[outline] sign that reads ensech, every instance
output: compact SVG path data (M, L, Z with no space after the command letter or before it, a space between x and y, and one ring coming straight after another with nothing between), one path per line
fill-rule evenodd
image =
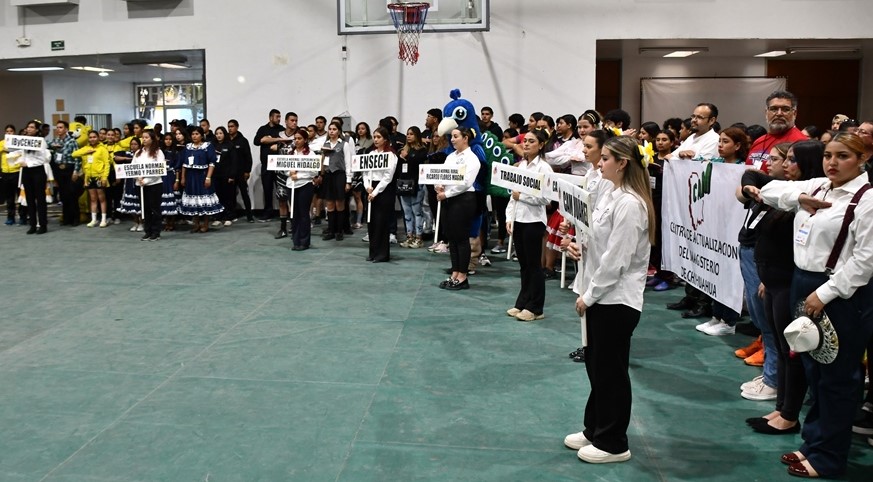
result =
M115 170L116 178L122 179L127 178L152 177L157 176L162 176L166 175L166 164L163 162L149 162L145 163L115 164Z
M13 149L37 151L46 149L46 144L45 139L41 137L31 136L7 135L5 137L5 146L7 150Z
M268 158L267 170L272 171L320 171L321 167L321 160L320 156L284 155L269 155Z
M590 217L593 213L592 198L591 193L579 187L574 183L567 182L563 179L557 179L559 209L559 213L565 218L572 221L575 225L578 232L586 233L590 232Z
M465 183L465 175L466 165L424 164L419 166L419 176L418 180L419 184L434 185L460 185Z
M492 163L492 184L514 191L533 196L540 196L542 192L545 180L545 175L537 171L533 171L500 163Z
M396 164L396 154L389 152L375 152L373 153L353 156L352 165L352 171L355 172L385 170L389 169L393 162Z

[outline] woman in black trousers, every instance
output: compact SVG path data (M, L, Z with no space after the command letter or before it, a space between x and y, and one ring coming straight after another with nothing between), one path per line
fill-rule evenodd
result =
M390 226L392 222L397 223L394 214L394 209L396 193L395 177L396 157L393 157L388 169L373 171L366 171L364 177L364 186L368 194L369 207L371 211L368 227L369 245L369 252L367 260L376 263L390 261ZM390 138L387 129L380 127L373 132L374 152L393 152L390 142Z
M546 206L549 201L541 196L533 196L513 190L506 208L506 220L507 232L512 235L520 268L521 286L514 305L506 311L507 315L514 317L520 321L532 321L544 318L543 309L545 297L545 278L542 266L543 239L547 223ZM517 167L546 175L552 171L551 166L540 156L544 151L548 135L542 130L535 130L524 134L522 145L524 158Z
M291 221L292 250L299 251L309 249L311 241L311 212L310 208L314 192L313 177L318 173L309 171L291 171L288 176L289 182L293 183L294 209ZM308 140L308 131L304 129L298 129L293 136L294 148L292 155L310 155Z
M460 127L451 131L451 142L455 150L445 160L444 166L465 166L463 184L444 186L436 185L436 198L438 202L444 202L445 219L443 231L444 240L448 242L452 268L451 277L440 283L439 288L453 290L469 289L467 277L471 255L470 232L474 217L479 212L474 183L480 167L479 159L472 151L469 145L474 135L469 129Z

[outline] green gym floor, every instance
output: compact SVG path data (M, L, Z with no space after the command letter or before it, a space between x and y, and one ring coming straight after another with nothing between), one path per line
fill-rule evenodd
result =
M53 218L46 236L25 236L23 226L0 226L3 280L0 298L0 481L501 481L769 481L790 479L778 456L799 446L800 436L758 436L745 426L744 419L771 411L773 403L742 400L737 386L760 373L733 356L733 350L752 341L748 336L706 337L663 305L681 296L679 291L650 294L632 345L633 415L629 435L633 457L628 463L599 466L583 463L561 443L565 434L580 430L588 386L583 364L573 363L566 355L579 345L579 324L573 310L574 294L549 280L545 320L523 324L503 314L514 300L518 283L517 264L492 255L493 264L471 277L471 290L451 293L437 288L449 256L394 247L390 264L365 263L367 247L358 234L341 242L313 240L313 250L292 253L289 239L273 240L278 224L240 224L205 234L166 233L160 242L141 242L128 223L104 229L59 227ZM873 480L873 449L857 436L846 481Z

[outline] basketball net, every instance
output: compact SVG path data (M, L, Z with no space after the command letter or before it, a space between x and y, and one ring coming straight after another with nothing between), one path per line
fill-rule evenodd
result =
M392 3L387 6L398 35L399 47L398 58L402 60L408 65L415 65L419 57L419 39L425 23L430 4L425 2L418 3Z

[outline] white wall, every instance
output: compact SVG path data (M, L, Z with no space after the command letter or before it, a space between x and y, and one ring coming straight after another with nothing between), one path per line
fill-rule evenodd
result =
M44 119L51 120L54 113L68 113L71 121L76 113L101 114L112 114L113 126L118 126L133 119L133 85L128 82L113 81L109 78L102 78L95 75L91 82L86 82L80 77L72 77L60 75L43 75ZM64 111L55 111L56 99L64 99Z

